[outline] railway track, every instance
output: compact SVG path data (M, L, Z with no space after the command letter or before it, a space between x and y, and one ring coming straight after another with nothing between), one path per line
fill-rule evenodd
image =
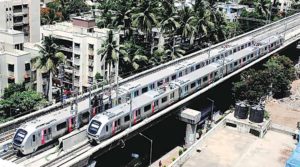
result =
M74 150L69 151L65 154L60 156L42 165L43 167L62 166L67 163L69 162L75 157L91 149L92 148L89 143L78 146L79 147L72 149ZM294 31L294 30L298 29L299 25L295 25L294 27L290 29L290 31ZM291 37L287 39L287 42L291 42L289 41L295 37Z
M5 137L0 137L0 142L7 140L12 137L12 135L17 127L18 127L23 123L34 119L45 114L59 110L63 107L67 107L71 105L73 98L71 98L65 103L63 105L59 103L36 112L32 113L21 118L21 117L12 121L0 125L0 136L6 136L2 134L8 134L9 131L12 134ZM220 43L213 46L211 49L214 49L224 45L225 44L245 37L250 35L254 37L258 37L262 38L267 35L275 31L279 33L284 32L284 23L291 23L291 26L300 24L296 20L300 18L300 14L296 14L285 19L276 22L246 33L239 36ZM120 81L120 86L127 83L133 81L150 74L154 73L178 63L200 55L207 52L208 48L201 50L188 55L182 58L163 64L151 69L145 71L127 78ZM78 97L78 102L85 100L89 98L89 93L86 93ZM98 89L92 91L91 94L93 96L100 93L102 91L99 87ZM110 90L109 86L105 86L103 91ZM112 85L113 88L116 85Z

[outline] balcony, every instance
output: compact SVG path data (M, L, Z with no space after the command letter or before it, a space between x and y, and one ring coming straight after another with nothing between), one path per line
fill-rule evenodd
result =
M80 76L80 74L79 70L75 69L74 68L74 72L75 76Z
M71 52L72 54L73 50L72 47L60 46L60 50L67 52Z
M8 71L8 77L12 78L16 77L14 75L14 72L10 71Z
M80 59L79 59L75 57L74 58L74 64L76 65L80 65Z
M94 55L94 49L90 48L88 50L88 54L90 55Z
M91 66L93 66L94 65L94 61L90 59L88 61L88 65Z
M88 74L91 78L92 77L95 75L92 74L94 73L89 71Z

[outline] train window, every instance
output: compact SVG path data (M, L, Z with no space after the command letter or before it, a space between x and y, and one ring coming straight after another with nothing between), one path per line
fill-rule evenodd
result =
M89 113L87 112L86 112L82 114L82 119L85 119L89 117Z
M248 45L249 46L252 44L249 42Z
M232 50L230 50L229 53L230 56L232 54Z
M200 68L200 64L197 64L196 67L196 69L199 69Z
M196 86L196 82L193 82L191 85L191 89L195 87Z
M267 47L265 47L265 50L267 50Z
M179 77L183 76L182 75L182 71L180 72L179 73Z
M161 101L163 103L165 103L168 99L168 97L166 96L162 98Z
M136 116L142 115L141 114L141 112L139 108L137 111L136 109ZM150 108L151 108L151 107L150 106Z
M144 93L148 91L148 87L144 87L143 89L142 87L142 93Z
M128 115L124 117L124 122L126 122L130 120L130 116Z
M250 56L252 59L254 55L252 54Z
M108 132L108 126L106 124L106 132Z
M67 123L65 122L61 123L56 126L57 131L64 129L67 127Z
M225 55L226 58L228 56L228 52L226 52ZM222 56L223 58L223 55Z
M210 78L213 78L213 73L211 73L210 76Z
M250 55L247 55L247 59L250 59Z
M197 80L197 84L200 85L201 84L201 80L199 80L201 79Z
M169 77L165 79L165 82L169 82Z
M151 109L151 105L150 104L144 107L144 112L146 112L150 110Z
M274 45L274 43L272 43L271 46L272 48Z
M216 60L220 59L219 55L218 57L217 55Z
M208 80L208 76L206 76L203 78L203 82L206 82Z
M243 46L242 44L241 49L244 49L244 45Z
M35 142L35 135L32 136L33 142Z
M233 51L234 54L236 51L236 47Z
M157 85L158 87L162 85L163 84L163 80L161 80L157 82Z
M217 76L218 72L216 72L215 71L214 76Z
M119 119L116 121L118 126L120 126L120 119Z
M174 93L173 91L170 95L170 99L173 99L174 97Z
M155 87L153 82L151 85L150 83L150 90L154 89Z
M158 107L158 101L157 99L154 103L155 108L157 105Z
M246 57L244 57L243 60L244 63L246 61Z
M176 78L176 74L172 76L171 79L171 80L175 80Z
M238 64L237 60L235 63L234 61L234 66L237 66Z
M139 94L138 90L134 92L134 97L137 97Z
M194 67L191 67L191 72L194 71Z

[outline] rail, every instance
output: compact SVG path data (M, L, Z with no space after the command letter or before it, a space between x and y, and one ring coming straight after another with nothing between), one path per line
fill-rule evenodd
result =
M66 100L66 102L62 105L60 102L58 103L37 111L31 113L22 117L13 120L2 124L0 126L0 134L1 134L9 130L15 129L19 127L22 123L32 120L35 118L48 113L53 112L63 107L67 107L76 99L72 98L71 98ZM259 28L246 33L242 34L238 36L227 40L212 46L211 49L214 49L227 43L230 42L237 40L250 35L253 36L259 36L264 34L270 31L270 28L274 29L274 26L278 28L279 27L283 26L284 23L287 23L287 21L296 22L295 19L296 18L300 16L300 14L295 14L290 16ZM199 51L197 51L186 56L169 62L150 69L134 75L124 79L120 81L120 85L124 84L128 82L133 81L150 74L178 63L194 57L202 54L208 51L208 47ZM86 99L89 98L89 93L85 93L78 97L78 101L81 101ZM96 89L91 92L92 96L101 92L100 88ZM103 91L107 91L110 87L108 84L107 86L105 86ZM115 85L116 84L111 85L114 87Z
M288 42L283 45L283 47L278 48L264 56L248 64L241 68L209 85L197 92L183 99L161 111L148 118L145 119L141 122L130 128L128 128L122 132L117 134L114 136L104 141L98 145L90 148L89 151L88 151L76 156L77 157L72 157L72 160L62 166L72 166L76 164L81 162L81 160L87 159L93 155L93 153L94 153L108 146L111 146L111 144L122 139L130 134L133 134L134 132L147 125L150 124L157 119L178 108L181 107L188 102L201 94L214 87L225 81L235 75L263 60L277 52L283 48L289 45L299 38L300 36L298 35L290 38L294 40L288 40Z

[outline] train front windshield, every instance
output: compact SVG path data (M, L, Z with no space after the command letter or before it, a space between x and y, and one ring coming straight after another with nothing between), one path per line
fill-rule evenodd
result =
M94 134L96 134L101 125L101 123L95 120L93 120L90 124L89 128L88 129L89 133Z
M19 129L16 133L16 135L14 137L14 143L20 145L23 141L27 134L27 132L25 130L21 129Z

